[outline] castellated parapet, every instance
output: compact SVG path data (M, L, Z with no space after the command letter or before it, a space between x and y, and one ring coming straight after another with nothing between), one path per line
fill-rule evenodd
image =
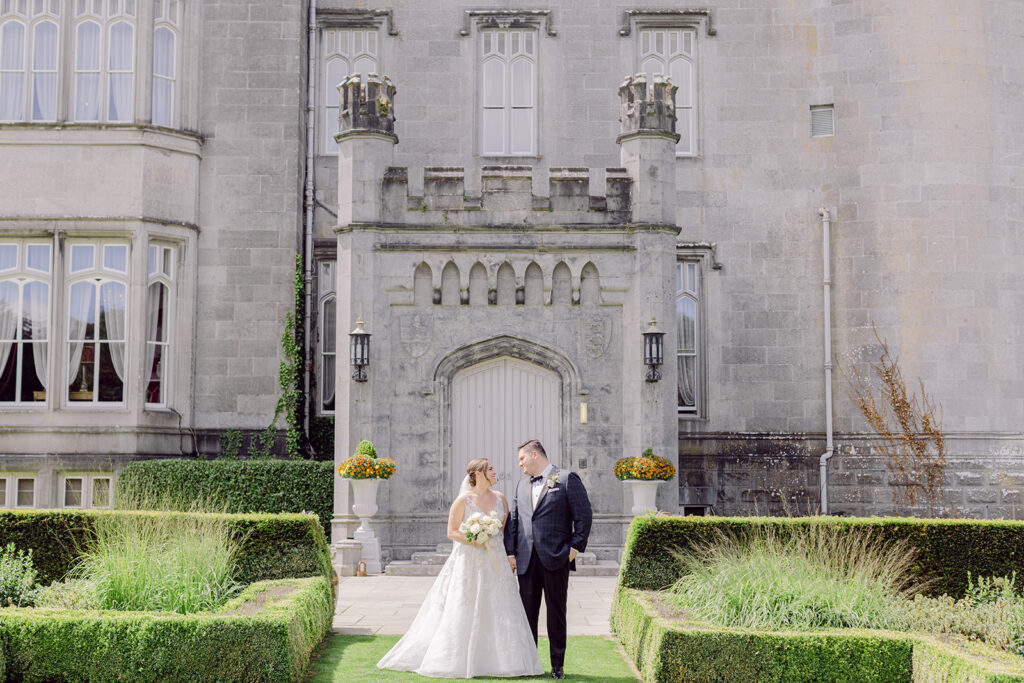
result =
M620 105L620 134L616 141L621 143L626 136L637 134L659 134L673 138L673 145L680 137L676 134L675 95L678 88L662 75L657 73L650 79L644 74L637 74L626 79L619 87Z
M605 168L605 194L597 196L589 195L590 170L585 168L550 168L547 196L533 195L533 170L530 166L490 165L480 169L480 194L466 195L465 169L461 167L426 167L423 172L423 195L409 195L409 173L406 167L391 167L384 173L381 192L382 222L388 224L475 226L538 226L607 225L628 224L631 220L631 179L624 168Z
M336 139L355 132L370 132L393 136L395 119L394 104L396 89L389 77L376 74L369 74L364 85L359 74L353 74L338 86L340 96L339 129Z

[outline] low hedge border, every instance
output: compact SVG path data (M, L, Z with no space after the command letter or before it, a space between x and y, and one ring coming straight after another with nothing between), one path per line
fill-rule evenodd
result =
M241 542L236 561L238 583L248 584L264 580L321 575L330 582L332 575L329 547L321 526L314 516L298 514L228 514L210 513L228 520L232 527L234 537ZM13 542L18 549L32 549L34 564L38 573L37 580L44 585L63 578L72 567L89 537L96 519L106 516L149 516L160 515L187 516L204 513L91 510L0 510L0 546Z
M922 578L932 579L925 591L931 595L948 594L956 598L962 597L967 590L968 570L974 576L1009 576L1024 564L1024 522L995 520L949 520L941 519L816 517L770 518L686 517L649 515L636 518L631 525L623 555L619 577L619 587L656 591L669 586L679 578L680 569L667 550L671 548L686 549L696 544L712 540L720 533L735 534L759 528L773 527L780 535L807 525L829 525L852 529L869 530L885 541L906 540L919 552L915 570Z
M1008 655L979 644L947 644L929 636L894 632L851 629L810 632L773 632L721 627L698 622L672 622L658 614L657 595L629 589L618 589L611 612L611 626L646 682L667 683L679 681L748 681L788 683L825 681L857 683L999 683L1024 682L1024 668Z
M116 496L128 495L157 500L169 497L173 500L190 501L200 500L226 512L239 513L297 513L309 511L317 515L325 534L329 534L333 514L335 473L333 462L302 460L210 460L172 458L130 462L119 474L116 486Z
M216 612L187 615L164 612L125 612L14 608L0 609L0 650L6 652L8 675L29 680L94 681L122 680L143 683L162 683L182 681L302 681L313 651L331 627L333 610L330 586L323 577L257 582ZM270 597L255 615L249 616L226 614L253 597L276 586L292 586L293 591L276 599Z

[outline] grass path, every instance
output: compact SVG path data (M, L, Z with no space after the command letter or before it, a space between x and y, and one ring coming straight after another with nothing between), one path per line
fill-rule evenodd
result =
M400 636L329 635L315 653L306 683L320 683L378 681L419 681L440 680L424 678L413 673L377 670L376 663L398 640ZM635 683L638 679L622 654L616 641L610 637L588 636L577 636L568 638L565 668L566 680L597 683ZM547 672L541 677L507 679L497 678L475 678L474 681L551 681L547 638L541 638L539 645L540 658Z

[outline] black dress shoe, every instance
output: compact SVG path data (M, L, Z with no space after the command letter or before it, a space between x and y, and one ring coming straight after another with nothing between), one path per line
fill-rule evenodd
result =
M564 674L562 669L553 669L552 674L552 678L559 679L564 679Z

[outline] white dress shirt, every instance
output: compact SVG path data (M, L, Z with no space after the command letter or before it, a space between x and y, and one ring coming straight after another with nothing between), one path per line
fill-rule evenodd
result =
M541 474L541 479L531 484L532 488L532 503L534 508L536 508L539 499L544 486L546 486L547 479L553 469L553 465L549 464Z

